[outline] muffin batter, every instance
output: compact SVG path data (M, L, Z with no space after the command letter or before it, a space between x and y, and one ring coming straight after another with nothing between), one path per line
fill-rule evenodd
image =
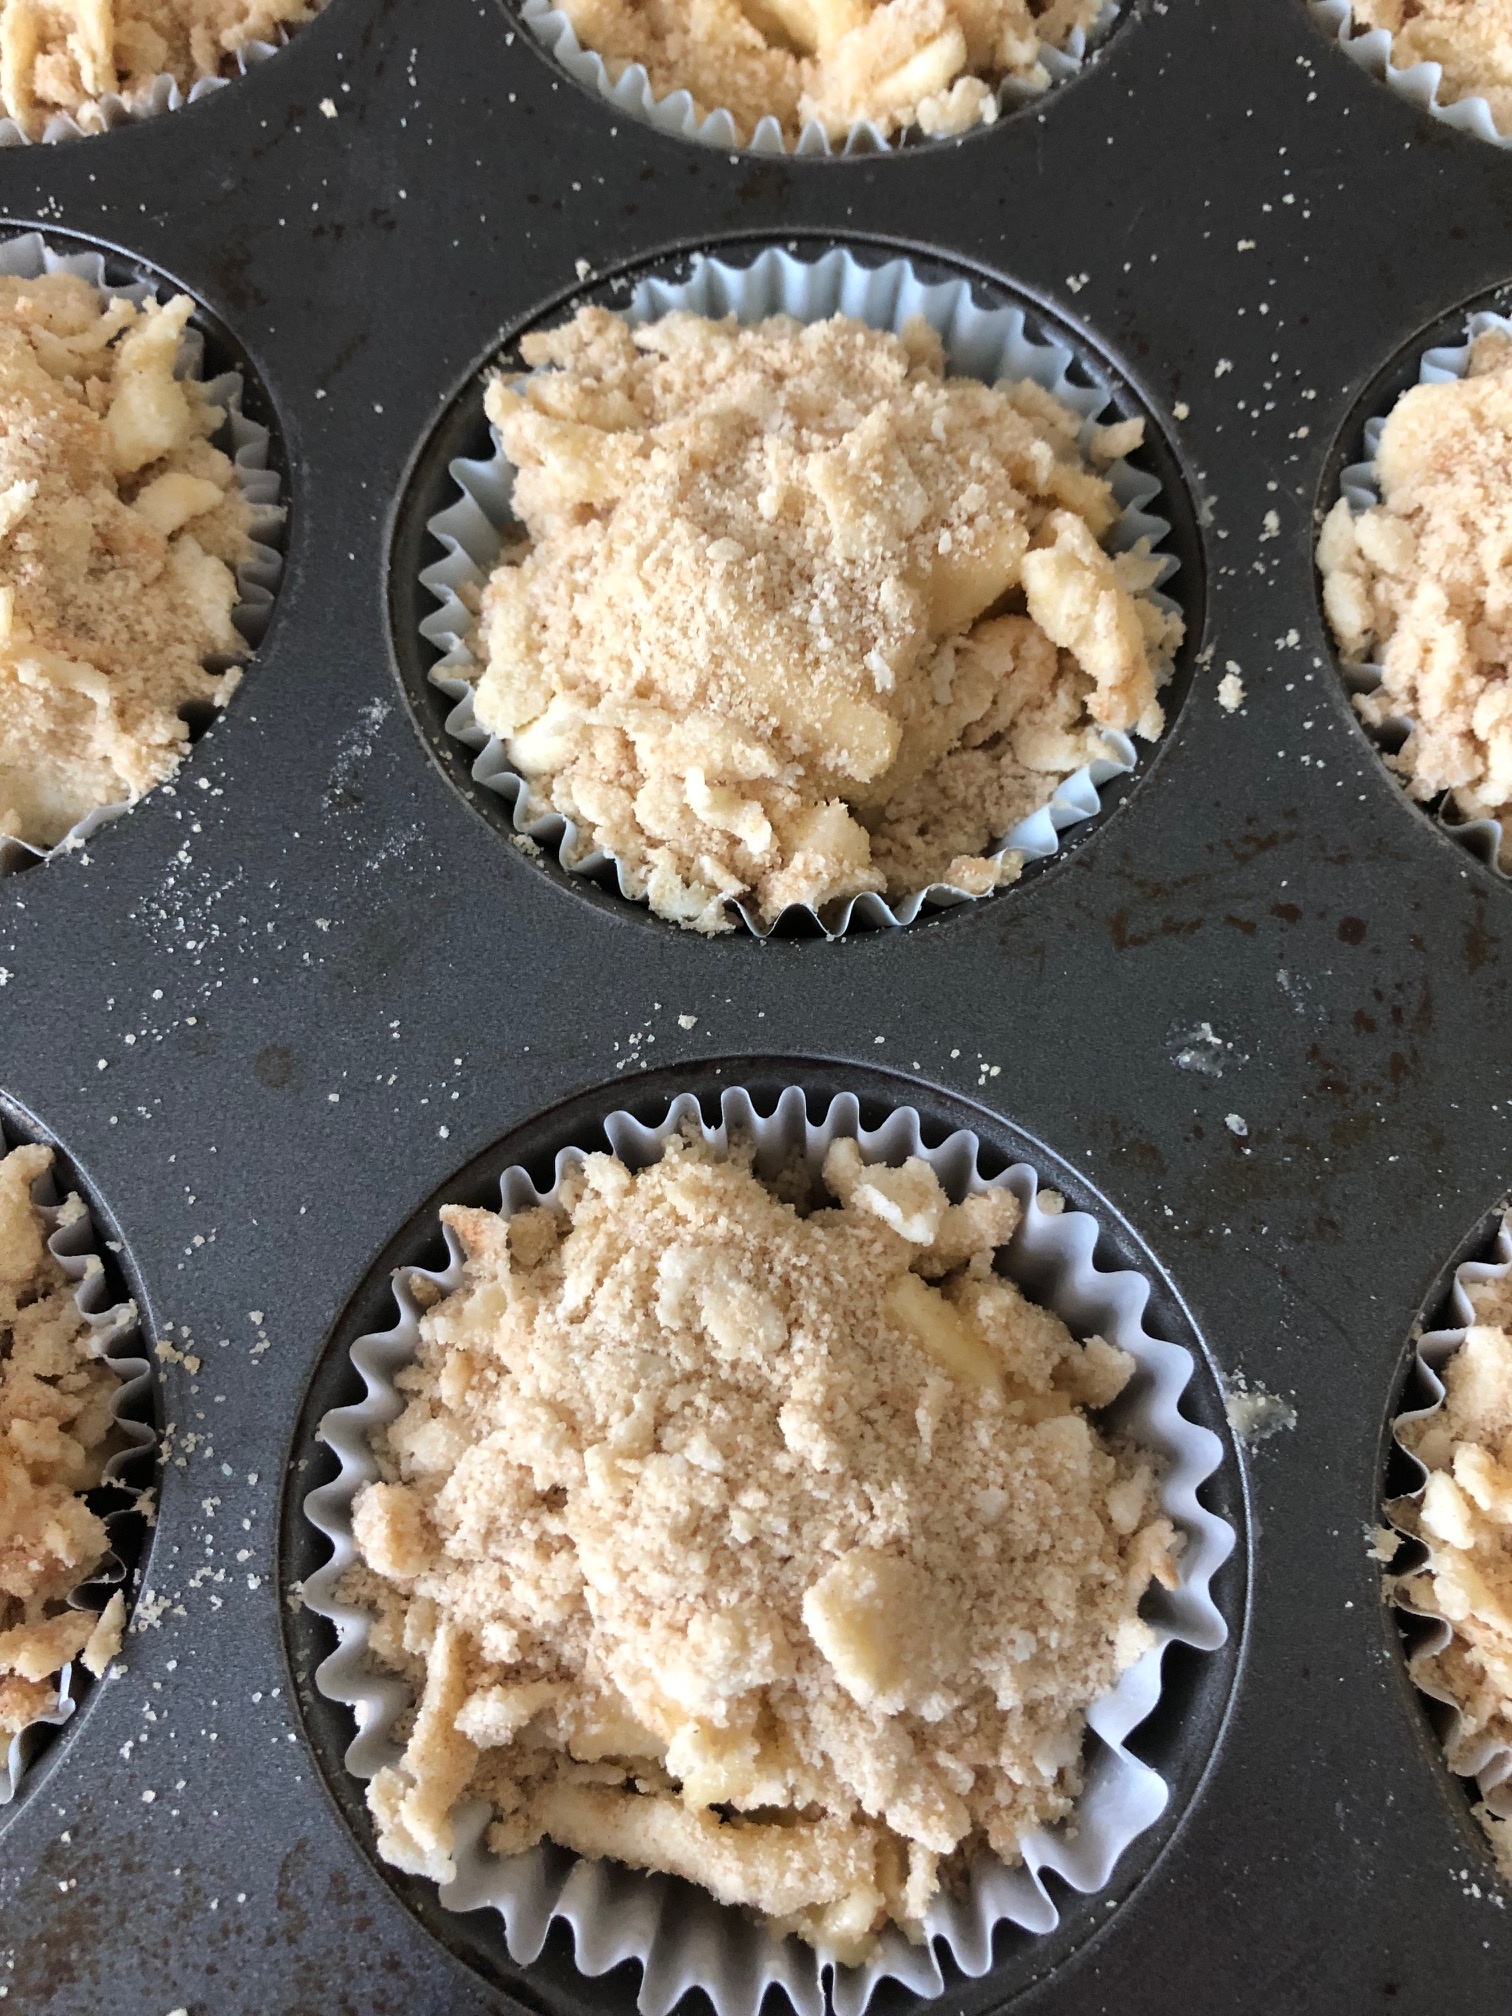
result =
M841 315L806 327L780 316L747 328L678 311L637 330L607 311L584 307L568 325L523 340L531 374L489 386L487 408L515 469L514 510L531 537L524 553L507 553L482 594L475 709L529 783L526 813L562 812L658 913L705 933L731 929L730 903L744 897L768 923L788 904L822 905L869 890L902 897L943 881L979 894L1018 874L1020 858L988 859L988 849L1102 748L1099 727L1161 733L1158 693L1182 625L1148 593L1160 567L1144 548L1114 557L1101 546L1120 513L1101 467L1139 444L1142 421L1098 429L1084 458L1078 416L1038 386L946 377L940 341L919 321L897 337Z
M589 1155L564 1181L560 1205L504 1217L454 1206L442 1214L467 1255L461 1285L424 1314L418 1360L398 1378L408 1404L375 1444L383 1479L358 1492L352 1524L361 1559L342 1595L376 1615L371 1650L409 1679L417 1698L402 1759L368 1786L384 1856L441 1882L453 1874L452 1807L465 1796L492 1802L491 1848L508 1856L547 1836L578 1853L679 1874L850 1961L892 1920L918 1938L931 1900L983 1848L1010 1863L1026 1830L1066 1815L1080 1788L1085 1711L1153 1641L1137 1609L1153 1576L1172 1587L1177 1537L1159 1510L1150 1459L1102 1434L1088 1418L1128 1381L1133 1360L1096 1337L1083 1344L991 1267L1020 1214L1012 1193L993 1188L952 1206L926 1163L864 1166L853 1140L831 1146L820 1197L792 1176L769 1189L738 1152L726 1159L690 1136L638 1175L607 1154Z

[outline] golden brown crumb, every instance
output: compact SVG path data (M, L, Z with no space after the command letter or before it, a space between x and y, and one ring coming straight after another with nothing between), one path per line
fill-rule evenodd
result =
M830 1203L803 1215L754 1176L748 1155L724 1156L689 1137L640 1174L600 1153L566 1178L559 1207L504 1217L455 1206L444 1213L467 1255L460 1287L426 1311L402 1414L375 1442L382 1480L359 1491L352 1521L361 1560L344 1593L373 1612L372 1652L408 1677L418 1697L403 1758L368 1787L384 1856L441 1881L453 1872L450 1809L466 1793L492 1801L491 1847L507 1855L548 1837L579 1853L677 1873L850 1960L891 1920L917 1937L932 1896L977 1847L1013 1862L1026 1829L1064 1817L1079 1792L1085 1711L1153 1641L1137 1607L1153 1575L1171 1585L1177 1537L1158 1509L1151 1460L1106 1439L1087 1417L1122 1389L1133 1361L1096 1337L1083 1344L990 1266L1020 1215L1012 1193L994 1188L952 1207L927 1163L864 1166L854 1141L836 1142L823 1167Z
M1490 1742L1512 1749L1512 1336L1501 1324L1510 1314L1505 1280L1468 1287L1477 1318L1441 1374L1447 1391L1443 1407L1421 1422L1404 1424L1399 1437L1430 1473L1419 1506L1405 1521L1427 1548L1427 1564L1397 1581L1396 1591L1413 1610L1442 1619L1452 1635L1442 1652L1421 1652L1410 1661L1414 1678L1433 1694L1454 1700L1461 1719L1444 1746L1451 1770L1471 1775ZM1486 1828L1508 1875L1512 1878L1512 1842L1506 1824Z
M1414 730L1394 762L1412 796L1427 801L1447 791L1462 819L1501 818L1512 803L1512 605L1506 593L1505 548L1512 529L1512 340L1490 333L1474 343L1467 378L1413 387L1400 398L1386 420L1376 457L1382 502L1356 516L1342 497L1324 521L1318 545L1326 611L1344 658L1381 664L1382 686L1355 699L1362 717L1373 725L1407 715ZM1512 860L1512 841L1503 841L1503 860Z
M103 97L118 94L133 111L143 108L158 75L171 75L184 94L200 79L231 73L235 56L253 42L276 42L284 31L314 18L317 0L0 0L0 105L30 138L39 138L51 116L69 114L85 133L104 130Z
M229 458L207 440L225 417L192 381L175 380L174 364L192 304L186 297L138 308L100 293L81 278L59 273L32 280L0 278L0 832L45 848L93 809L137 798L178 768L189 733L178 711L190 700L223 704L239 674L206 672L206 655L245 651L230 615L238 597L234 566L250 555L249 512Z
M1017 874L1019 857L989 860L987 850L1102 748L1099 726L1158 735L1164 720L1155 694L1182 626L1148 594L1159 565L1144 550L1112 557L1099 544L1119 517L1109 482L1078 451L1078 417L1040 387L945 376L940 341L919 321L895 337L841 315L806 327L780 316L746 328L677 311L639 330L607 311L585 307L566 326L524 339L530 376L490 384L486 407L517 470L513 505L532 543L497 566L482 596L475 712L529 782L531 809L560 811L617 860L627 886L661 914L705 932L732 928L727 905L746 897L769 923L789 904L819 905L870 890L903 897L945 879L983 890ZM1093 453L1102 464L1138 445L1139 421L1099 430Z
M1392 62L1399 69L1430 61L1442 66L1443 76L1436 95L1440 104L1452 104L1472 96L1486 99L1498 132L1512 134L1512 0L1353 0L1353 13L1359 29L1385 29L1393 37Z
M1044 45L1064 49L1075 30L1090 30L1102 10L1102 0L557 0L583 45L599 54L614 82L633 62L645 66L656 99L680 89L691 94L700 122L718 108L731 112L741 143L749 142L761 117L775 117L792 143L811 120L838 141L857 123L870 120L886 136L913 126L930 135L954 134L997 118L997 87L1010 78L1037 91L1050 82L1041 54Z
M118 1649L125 1600L115 1595L102 1618L65 1601L98 1566L109 1549L106 1528L80 1495L99 1482L112 1439L111 1404L117 1378L95 1353L93 1331L75 1303L72 1283L45 1245L45 1224L30 1194L34 1183L52 1165L51 1149L26 1144L0 1159L0 1731L10 1737L57 1705L57 1674L80 1655L97 1674Z

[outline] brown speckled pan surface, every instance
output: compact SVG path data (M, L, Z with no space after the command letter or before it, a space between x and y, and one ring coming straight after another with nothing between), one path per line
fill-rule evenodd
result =
M872 1113L903 1101L1033 1163L1106 1224L1109 1252L1153 1271L1163 1326L1206 1357L1193 1405L1222 1427L1217 1378L1238 1374L1295 1406L1296 1427L1230 1454L1210 1493L1243 1534L1218 1588L1233 1630L1227 1652L1173 1671L1157 1722L1137 1740L1174 1788L1169 1812L1097 1899L1066 1898L1057 1934L1006 1940L990 1976L951 1987L941 2010L1236 2016L1500 2016L1512 1999L1512 1922L1463 1790L1443 1769L1366 1552L1411 1331L1512 1182L1512 891L1407 803L1353 720L1323 633L1310 554L1314 521L1390 372L1512 277L1512 157L1419 116L1325 42L1301 0L1138 0L1080 82L962 142L856 161L733 160L627 122L562 78L495 0L337 0L284 51L205 103L96 140L0 152L0 219L109 247L185 285L258 383L290 477L288 566L269 633L240 694L166 789L69 860L0 881L0 1087L10 1125L56 1137L119 1239L151 1333L200 1361L160 1365L171 1452L124 1673L97 1688L0 1818L0 1979L5 2007L56 2016L482 2016L482 2011L631 2012L634 1971L584 1979L560 1935L523 1971L483 1914L461 1920L374 1863L338 1758L347 1730L306 1683L329 1638L286 1594L314 1561L298 1505L322 1472L312 1424L343 1395L344 1343L383 1314L382 1273L435 1193L483 1195L489 1172L589 1134L605 1110L730 1083L858 1091ZM816 939L696 941L529 861L463 798L403 623L437 455L425 449L484 358L592 275L742 239L901 250L1042 305L1156 422L1149 462L1186 493L1173 501L1192 638L1170 733L1113 810L1016 890L907 929ZM1215 697L1231 661L1248 695L1233 715Z

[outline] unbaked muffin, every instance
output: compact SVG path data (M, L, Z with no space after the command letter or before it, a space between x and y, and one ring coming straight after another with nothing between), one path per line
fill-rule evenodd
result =
M1341 497L1324 520L1317 547L1327 616L1345 661L1379 665L1382 684L1354 700L1365 723L1378 728L1401 716L1412 724L1402 750L1388 759L1417 800L1448 798L1460 820L1503 819L1512 801L1512 608L1505 557L1512 540L1512 338L1492 331L1474 341L1466 377L1412 386L1386 417L1374 458L1381 502L1358 513ZM1512 839L1503 836L1502 865L1512 862Z
M748 143L763 116L776 119L790 143L813 121L834 141L865 121L887 136L912 127L926 135L954 134L997 118L999 86L1010 79L1033 90L1048 84L1043 48L1064 49L1076 32L1089 30L1104 11L1104 0L555 0L584 47L600 55L613 82L633 63L644 67L657 100L681 89L691 94L699 121L720 108L732 114L740 141Z
M0 1159L0 1732L9 1738L57 1707L59 1674L75 1658L97 1676L120 1647L125 1598L117 1591L99 1616L66 1600L100 1567L110 1549L106 1528L82 1495L98 1483L115 1445L112 1406L118 1378L98 1354L94 1330L78 1308L72 1282L46 1245L47 1227L31 1193L52 1164L52 1150L24 1144ZM64 1207L64 1220L84 1210L75 1196Z
M134 800L175 772L189 744L182 710L190 703L224 704L241 675L205 669L206 658L246 652L231 615L239 597L235 567L252 554L249 506L236 482L233 464L209 439L225 417L194 380L174 376L180 343L193 306L186 296L136 307L72 274L56 272L31 279L0 277L0 833L46 849L91 811Z
M638 328L604 309L584 308L565 326L524 338L528 375L490 384L486 407L516 473L512 506L529 543L506 553L485 587L473 646L475 715L528 784L525 814L559 813L616 862L623 885L662 915L704 933L731 929L736 901L770 924L789 904L819 908L871 890L901 898L942 882L978 895L1016 876L1022 860L990 851L1068 776L1105 751L1102 729L1162 732L1159 698L1182 623L1151 591L1162 565L1145 546L1114 555L1102 545L1121 515L1104 468L1139 444L1141 420L1095 430L1084 456L1079 416L1039 385L947 376L939 338L919 319L897 336L842 315L805 325L781 315L746 327L677 310Z
M1445 1744L1448 1766L1464 1776L1475 1776L1495 1750L1512 1751L1512 1280L1504 1273L1487 1281L1461 1281L1475 1317L1441 1372L1446 1394L1441 1408L1398 1426L1398 1439L1429 1472L1420 1499L1400 1501L1391 1508L1396 1523L1423 1543L1427 1561L1395 1580L1395 1593L1409 1610L1440 1622L1443 1636L1410 1657L1412 1677L1434 1698L1451 1701L1458 1712ZM1475 1808L1507 1879L1512 1880L1512 1819L1481 1804Z
M1097 1337L1082 1344L992 1267L1020 1214L1014 1194L995 1187L952 1206L927 1162L867 1166L851 1139L829 1148L818 1195L794 1172L765 1185L739 1150L725 1155L686 1134L638 1174L606 1154L588 1155L565 1179L556 1205L503 1216L455 1207L443 1214L465 1253L460 1285L426 1310L400 1416L374 1438L381 1479L358 1492L352 1518L359 1558L340 1595L374 1617L368 1646L414 1688L402 1759L369 1783L381 1853L405 1869L445 1882L454 1871L453 1807L480 1795L494 1810L487 1844L507 1856L548 1837L582 1854L680 1874L843 1960L860 1960L889 1922L920 1938L929 1903L982 1851L1013 1862L1026 1831L1066 1816L1080 1790L1086 1711L1154 1641L1138 1607L1153 1579L1173 1587L1179 1538L1159 1508L1157 1464L1091 1420L1124 1387L1134 1361Z
M156 78L168 75L185 95L201 79L233 74L236 56L252 44L277 42L289 30L313 18L320 0L0 0L0 107L30 139L40 138L50 118L66 114L86 133L104 130L103 98L118 96L130 111L146 110Z
M1512 0L1352 0L1352 13L1358 30L1384 29L1392 36L1392 65L1401 70L1423 62L1441 65L1442 77L1436 95L1438 103L1448 105L1473 97L1485 100L1497 131L1512 135Z

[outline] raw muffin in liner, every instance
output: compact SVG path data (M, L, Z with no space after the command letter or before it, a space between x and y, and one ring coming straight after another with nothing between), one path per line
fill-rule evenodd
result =
M181 109L186 104L196 103L237 80L231 76L220 75L198 78L185 93L173 75L164 73L155 77L145 98L133 105L117 92L104 93L92 103L98 108L99 125L81 126L76 116L58 109L50 115L38 142L33 140L11 116L0 117L0 147L50 144L94 135ZM284 32L277 42L250 41L233 58L237 78L280 51L289 38Z
M1494 331L1512 337L1512 320L1490 312L1477 312L1468 317L1464 344L1428 348L1420 356L1417 383L1440 384L1464 378L1470 367L1472 347L1477 338ZM1460 820L1447 793L1440 802L1412 800L1433 817L1440 828L1506 880L1509 869L1502 863L1503 822L1492 818ZM1340 493L1356 515L1382 502L1375 458L1389 411L1367 421L1364 430L1365 460L1345 467L1340 476ZM1406 741L1415 725L1409 717L1394 714L1377 725L1362 720L1365 732L1386 757L1394 756ZM1379 665L1345 660L1335 644L1335 656L1350 694L1371 695L1381 687L1384 673Z
M55 1172L48 1172L33 1185L32 1198L48 1226L47 1247L74 1285L74 1302L92 1331L97 1355L110 1366L120 1382L112 1399L112 1418L122 1446L105 1462L101 1485L133 1490L130 1474L157 1439L150 1421L151 1364L142 1352L138 1312L134 1301L112 1303L99 1248L99 1236L86 1205L61 1194ZM60 1672L56 1708L11 1738L0 1772L0 1806L10 1803L19 1789L28 1765L48 1740L48 1732L66 1723L74 1714L87 1679L70 1664ZM68 1599L73 1608L99 1610L101 1591L108 1595L127 1582L127 1569L113 1552ZM0 1128L0 1157L19 1144ZM107 1532L116 1519L134 1516L129 1509L104 1515Z
M1443 1409L1446 1393L1442 1374L1478 1317L1467 1292L1470 1286L1507 1280L1512 1273L1512 1231L1505 1220L1499 1225L1490 1258L1466 1262L1456 1269L1449 1310L1453 1326L1425 1333L1416 1342L1413 1383L1430 1396L1426 1405L1405 1410L1393 1425L1393 1441L1411 1463L1420 1480L1411 1492L1388 1500L1384 1510L1393 1527L1424 1559L1409 1567L1398 1557L1387 1574L1388 1593L1398 1609L1418 1622L1408 1668L1418 1689L1449 1712L1441 1728L1441 1742L1451 1770L1472 1781L1491 1820L1512 1823L1512 1749L1483 1732L1472 1737L1455 1698L1422 1666L1447 1650L1454 1635L1448 1621L1419 1607L1404 1584L1432 1560L1432 1545L1419 1534L1417 1515L1430 1472L1402 1441L1401 1431L1431 1422ZM1499 1859L1506 1863L1507 1851L1499 1849Z
M212 400L226 410L225 445L234 462L237 482L252 511L248 529L254 547L252 557L236 569L239 597L231 616L251 655L265 634L284 561L279 547L285 515L277 470L269 466L270 436L268 429L241 412L242 374L230 370L202 383ZM161 290L146 281L117 286L107 280L103 255L91 252L58 253L39 234L29 233L0 244L0 274L28 279L60 271L80 276L106 295L124 297L138 304ZM0 876L78 850L96 830L131 808L125 801L92 810L48 851L0 831ZM203 339L191 324L181 348L177 375L197 378L202 366ZM205 662L216 673L243 661L215 654Z
M1356 20L1351 0L1309 0L1310 11L1316 23L1358 66L1382 82L1397 95L1452 128L1501 148L1512 147L1512 136L1498 131L1486 98L1472 95L1453 102L1441 102L1439 94L1444 78L1440 63L1423 62L1399 68L1393 60L1393 36L1385 29L1364 29Z
M1175 1640L1209 1652L1225 1642L1226 1626L1208 1585L1235 1543L1231 1526L1199 1505L1196 1489L1221 1462L1222 1444L1179 1410L1195 1366L1188 1350L1153 1338L1143 1325L1150 1284L1134 1270L1102 1271L1093 1260L1098 1224L1087 1214L1042 1207L1035 1170L1019 1163L995 1180L1018 1196L1025 1214L1008 1250L1008 1272L1082 1337L1095 1332L1135 1356L1137 1372L1107 1416L1123 1433L1167 1462L1159 1500L1185 1541L1175 1591L1153 1591L1143 1609L1157 1642L1088 1712L1087 1780L1072 1823L1034 1832L1023 1841L1023 1865L1010 1869L986 1858L974 1867L965 1894L938 1898L926 1920L932 1940L918 1948L890 1929L865 1965L842 1968L792 1937L782 1941L738 1909L722 1907L704 1893L611 1862L579 1860L548 1844L503 1861L482 1846L490 1812L481 1800L455 1814L457 1877L438 1893L448 1910L497 1909L515 1962L535 1960L555 1919L571 1927L578 1968L594 1976L630 1958L643 1963L638 2005L649 2016L663 2016L690 1988L703 1987L719 2016L756 2016L767 1987L780 1984L801 2016L821 2016L828 1996L839 2016L860 2016L881 1981L892 1979L925 1996L945 1987L932 1941L943 1940L957 1966L975 1978L991 1968L993 1927L1002 1920L1042 1933L1060 1921L1044 1876L1052 1872L1083 1894L1101 1890L1127 1846L1159 1817L1169 1796L1163 1780L1122 1746L1158 1702L1164 1647ZM354 1558L350 1511L358 1488L378 1475L368 1435L401 1412L395 1376L416 1352L419 1305L410 1283L423 1278L427 1300L459 1283L462 1252L448 1232L449 1265L438 1272L400 1268L393 1286L400 1319L391 1330L358 1338L350 1354L368 1389L363 1401L327 1413L318 1432L340 1460L340 1475L305 1499L306 1515L332 1545L332 1560L303 1583L303 1603L336 1625L339 1644L315 1674L322 1695L353 1707L358 1729L345 1762L364 1781L400 1755L392 1727L410 1703L405 1683L368 1666L369 1615L339 1600L336 1585ZM964 1130L928 1148L914 1110L900 1107L877 1130L864 1129L854 1095L836 1097L820 1122L809 1121L802 1091L790 1086L765 1118L742 1088L722 1093L720 1124L710 1127L690 1094L673 1099L663 1122L652 1128L619 1111L603 1124L611 1150L633 1169L658 1160L664 1143L687 1122L719 1149L734 1135L755 1141L757 1175L773 1176L797 1153L816 1176L833 1139L855 1138L868 1162L924 1158L953 1199L988 1187L978 1172L979 1140ZM582 1150L569 1146L558 1155L551 1189L539 1192L521 1167L506 1170L499 1185L506 1215L552 1200Z
M690 92L676 89L658 100L644 65L631 63L614 82L602 57L581 45L569 17L547 0L523 0L519 16L531 33L573 79L605 100L613 109L650 124L658 130L730 152L740 147L737 124L729 109L715 108L701 120ZM886 137L872 121L862 121L852 126L838 148L817 120L805 123L796 145L790 145L776 116L761 118L745 148L751 152L822 157L892 151L909 140ZM1088 57L1117 20L1123 0L1106 0L1090 32L1075 30L1062 50L1042 41L1038 57L1053 86L1079 75ZM1038 99L1044 90L1011 78L998 87L997 104L1003 110Z
M813 261L770 247L744 267L697 255L684 281L649 275L637 281L623 314L636 327L680 309L716 319L732 315L745 325L779 313L810 324L840 313L894 334L918 315L941 337L950 375L1033 380L1082 417L1082 446L1109 413L1111 395L1103 386L1078 384L1071 374L1077 360L1065 345L1031 336L1021 307L982 308L965 279L926 283L903 258L870 268L838 247ZM419 581L441 605L420 624L421 635L444 652L428 677L454 705L446 730L475 753L473 780L507 800L516 831L552 852L565 870L606 882L612 870L621 895L638 902L613 856L590 847L575 824L554 811L537 812L500 739L475 719L469 637L475 622L463 596L482 589L516 526L510 509L514 472L495 436L494 454L483 460L456 459L448 467L460 496L426 524L446 556L423 570ZM1127 734L1103 730L1102 755L1058 783L1048 801L984 851L993 859L1015 851L1027 862L1055 854L1062 830L1097 813L1100 787L1135 768L1139 754ZM794 904L782 917L797 915L829 937L842 936L853 923L888 926L911 923L924 908L981 900L969 892L940 882L894 903L871 892L813 909ZM1171 525L1155 511L1161 488L1154 477L1119 459L1104 471L1122 513L1106 544L1119 553L1147 539L1168 581L1178 562L1158 550ZM764 924L750 899L731 906L751 933L764 938L784 920Z

